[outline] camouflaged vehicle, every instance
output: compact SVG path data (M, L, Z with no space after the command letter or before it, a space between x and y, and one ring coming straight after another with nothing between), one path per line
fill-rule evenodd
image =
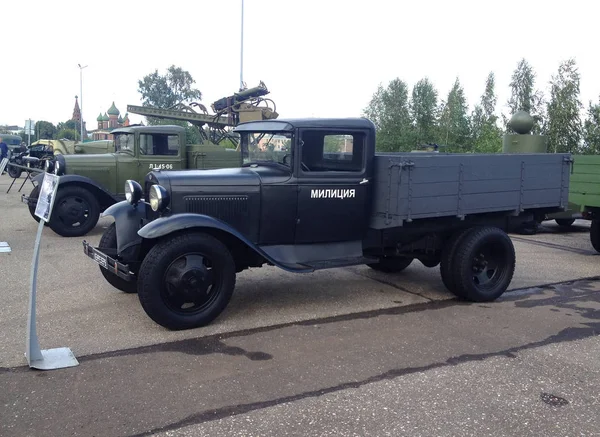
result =
M245 121L277 118L277 113L268 106L260 105L268 100L262 97L269 92L262 81L259 86L241 91L231 96L220 99L211 105L216 114L209 114L203 105L196 103L189 106L179 105L168 109L128 105L128 112L156 118L188 121L197 127L201 137L201 144L186 144L186 129L177 125L154 125L148 126L132 125L112 130L114 152L102 154L58 154L47 163L46 170L61 176L52 215L48 225L57 234L67 237L78 237L86 234L96 226L101 213L109 207L125 198L124 186L126 180L131 179L142 183L146 174L154 170L214 169L240 167L243 161L239 150L223 147L220 143L226 139L237 145L237 136L230 133L227 129ZM22 195L23 202L27 203L32 217L39 221L34 214L40 187L44 174L40 173L33 180L35 185L29 196ZM201 108L199 113L191 106Z

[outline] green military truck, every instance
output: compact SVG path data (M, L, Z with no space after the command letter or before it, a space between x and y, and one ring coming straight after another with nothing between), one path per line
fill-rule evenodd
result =
M114 146L114 142L111 140L101 140L78 142L66 139L42 139L32 143L32 146L39 145L44 145L51 148L54 154L88 154L111 153L115 151Z
M102 154L58 154L46 165L46 170L62 176L48 226L57 234L67 237L77 237L85 235L95 227L103 210L125 198L124 188L125 180L132 179L142 183L146 174L154 170L211 169L239 167L243 164L240 150L224 147L219 143L228 140L237 145L237 137L226 130L242 121L278 118L278 114L268 106L260 106L267 100L261 97L269 92L262 82L258 87L248 89L214 102L212 106L216 114L208 114L203 105L194 104L202 110L198 113L190 107L179 106L165 109L128 105L128 112L156 118L187 121L197 126L201 137L201 144L186 144L186 128L176 125L134 125L112 130L114 152ZM44 173L34 177L34 187L29 196L23 195L21 200L27 204L31 215L35 220L40 221L34 214Z
M568 207L565 211L548 214L538 218L539 224L545 220L554 220L560 227L567 228L573 224L576 219L591 220L590 239L593 248L600 253L600 155L572 155L572 167L570 173ZM513 115L508 126L515 132L504 135L503 140L503 153L548 153L548 147L547 136L531 134L534 121L532 116L523 111L519 111Z

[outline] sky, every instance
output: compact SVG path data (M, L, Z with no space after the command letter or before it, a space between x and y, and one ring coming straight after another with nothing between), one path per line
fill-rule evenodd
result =
M244 22L243 79L249 88L265 81L280 117L360 117L378 86L399 77L411 87L420 79L428 76L444 99L458 76L471 109L480 99L489 71L496 73L497 115L506 111L510 77L522 57L528 60L536 73L536 86L549 95L549 82L563 59L575 58L581 77L581 100L585 108L590 100L597 102L600 95L600 59L597 55L597 19L600 6L589 0L553 1L523 0L482 1L452 0L407 1L397 0L244 0ZM0 125L23 125L26 119L50 121L55 124L71 118L76 95L81 96L80 71L82 76L82 111L89 130L95 128L98 114L107 111L113 101L123 116L128 104L141 105L137 81L156 70L163 75L171 64L190 72L207 108L214 101L239 90L242 0L99 1L91 2L62 0L48 1L7 0L1 9L3 59L0 75ZM144 118L130 113L132 124Z

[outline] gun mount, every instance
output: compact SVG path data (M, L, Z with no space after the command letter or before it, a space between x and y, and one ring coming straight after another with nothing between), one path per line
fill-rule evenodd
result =
M227 128L236 126L242 122L257 120L275 119L279 116L275 109L275 104L271 99L262 97L270 93L265 84L261 81L258 86L247 89L243 89L233 95L219 99L210 105L215 114L210 114L203 104L194 101L188 105L180 103L168 108L161 108L146 106L127 105L127 111L148 117L186 121L197 127L202 139L217 144L226 138L238 144L237 136L229 132ZM269 102L273 104L273 109L269 106Z

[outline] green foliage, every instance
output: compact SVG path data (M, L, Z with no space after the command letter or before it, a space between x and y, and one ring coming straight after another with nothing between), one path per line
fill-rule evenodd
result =
M412 98L409 106L415 131L416 144L432 143L436 138L436 132L438 113L438 93L428 78L423 78L416 83L412 91Z
M537 134L541 133L544 129L543 120L543 96L541 92L535 89L535 74L531 65L525 59L521 59L512 75L512 79L510 83L511 92L511 96L508 101L508 105L511 115L518 111L524 111L529 113L535 120L535 124L532 133ZM504 117L504 121L505 129L507 129L507 124L510 117Z
M553 152L564 153L570 152L573 153L577 151L583 135L583 128L579 113L582 105L579 99L580 87L580 77L574 59L569 59L560 64L557 75L552 76L551 85L551 93L550 100L547 107L548 118L547 133L550 146Z
M382 88L381 84L364 112L378 127L377 149L383 151L406 151L412 148L414 136L413 131L412 122L409 109L408 90L406 83L398 78L390 82L386 88Z
M484 153L499 153L502 149L501 130L497 125L498 118L495 114L497 98L495 92L495 77L493 72L490 72L487 78L484 92L481 97L480 103L476 105L472 114L471 120L473 147L473 152Z
M143 77L143 79L138 81L138 90L141 94L143 104L147 106L153 106L161 108L168 108L180 103L188 103L194 100L200 100L202 95L200 91L192 86L195 82L190 73L182 68L171 65L167 70L166 75L160 75L157 70Z
M583 133L583 146L581 149L581 153L586 154L600 154L600 103L594 104L590 101L588 106L587 117L584 124Z
M41 139L54 139L57 133L57 129L51 122L45 121L38 121L35 125L35 129L37 136Z
M80 134L77 130L65 128L62 128L57 134L55 139L66 139L70 140L77 141L79 140Z
M468 107L462 86L461 86L458 77L450 90L446 101L441 103L440 128L440 141L446 145L448 152L464 152L470 150L471 141L470 130L470 122L468 114Z

